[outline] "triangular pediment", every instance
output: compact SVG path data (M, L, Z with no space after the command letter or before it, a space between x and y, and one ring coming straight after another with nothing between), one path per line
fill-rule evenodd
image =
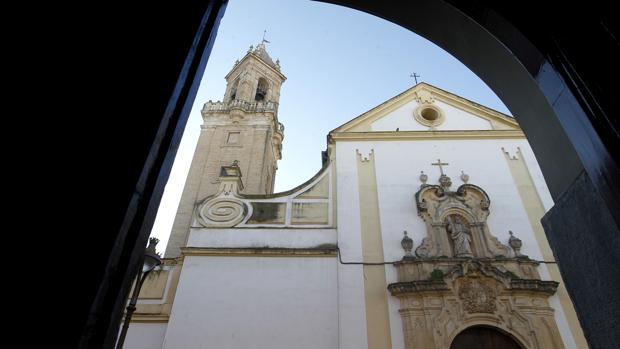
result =
M331 131L331 133L403 131L459 131L508 130L517 131L521 130L514 118L433 86L426 83L420 83Z

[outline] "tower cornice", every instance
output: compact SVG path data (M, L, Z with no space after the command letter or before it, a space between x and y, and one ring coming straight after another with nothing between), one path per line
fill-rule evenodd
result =
M283 82L287 80L286 76L281 73L281 72L270 65L253 52L248 52L233 68L224 78L228 80L231 75L236 72L239 67L246 61L252 58L259 62L263 66L269 70L277 75Z

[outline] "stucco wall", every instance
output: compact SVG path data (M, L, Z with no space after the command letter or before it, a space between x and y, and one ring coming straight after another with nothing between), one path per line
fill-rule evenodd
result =
M185 260L163 348L212 348L225 349L250 348L291 349L338 348L337 281L337 263L335 257L226 257L188 256Z
M337 243L337 235L335 229L283 229L261 228L227 229L216 229L194 228L191 232L187 246L194 247L244 247L257 248L261 247L282 248L314 248L325 244L334 245Z
M131 349L161 349L167 325L166 323L131 323L127 332L124 344L124 348Z
M419 105L417 101L409 101L372 123L372 131L395 131L397 127L401 131L425 131L430 128L421 124L416 121L413 116L414 112ZM486 120L477 117L473 117L464 111L437 100L433 105L443 111L446 117L443 123L434 128L438 130L492 130L491 123Z

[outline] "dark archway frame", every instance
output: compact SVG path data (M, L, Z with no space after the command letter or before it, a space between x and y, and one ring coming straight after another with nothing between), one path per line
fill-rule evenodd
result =
M364 11L401 25L432 41L456 57L485 81L505 103L518 120L531 143L556 204L542 221L591 348L611 347L620 341L620 329L615 317L620 311L620 303L616 298L620 291L620 209L619 166L618 105L615 94L620 60L616 12L606 2L594 0L585 5L565 3L545 5L539 2L509 1L502 2L421 0L416 2L344 0L328 2ZM71 241L83 245L83 249L69 249L73 257L97 272L80 274L80 299L71 298L80 326L73 340L83 348L108 347L114 340L124 304L137 270L190 109L226 5L227 0L210 0L200 3L150 4L130 13L125 5L108 3L89 14L87 22L68 15L64 25L93 30L107 29L105 40L93 35L89 40L97 49L85 52L82 38L66 39L82 60L80 67L89 72L106 72L64 93L77 102L96 95L105 102L91 112L102 116L92 120L107 120L90 129L89 139L66 132L83 147L95 149L105 146L105 157L92 156L92 161L76 155L82 165L88 165L108 202L75 208L74 217L89 217L95 211L107 217L89 230L91 237L81 233ZM76 203L83 197L82 183L74 183ZM82 233L85 225L73 224ZM123 116L115 122L109 118L115 115ZM114 169L123 174L111 178ZM91 244L95 233L98 244ZM600 299L608 300L608 304L600 304Z

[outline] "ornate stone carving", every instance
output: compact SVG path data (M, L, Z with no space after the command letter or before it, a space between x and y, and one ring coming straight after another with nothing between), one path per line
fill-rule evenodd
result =
M442 174L439 179L439 182L441 186L444 190L448 190L452 184L451 179L451 178L447 176Z
M206 198L203 202L196 207L196 219L203 227L232 227L242 222L248 215L248 204L239 199L239 190L243 188L243 184L241 180L241 171L238 165L239 161L235 160L230 166L222 166L220 170L220 186L217 194Z
M482 257L493 258L498 256L509 257L513 255L511 248L502 244L489 232L486 222L489 212L490 200L484 190L472 184L463 184L455 191L450 190L451 181L447 175L442 174L440 178L441 185L428 185L422 186L415 196L416 205L419 216L425 221L427 228L427 235L415 251L416 255L421 258L440 257Z
M470 177L469 175L464 173L464 171L461 171L461 174L460 178L466 185L468 182Z
M457 257L473 257L471 246L471 237L468 230L462 217L458 215L451 215L447 217L448 224L447 229L454 244L454 255Z
M428 176L423 172L425 171L421 171L421 173L419 177L420 181L422 182L422 186L426 185L427 179L428 181Z
M412 255L411 251L413 247L413 240L407 236L407 232L405 230L404 232L404 236L401 241L401 245L402 247L405 251L405 257L412 256Z
M520 253L520 250L522 246L522 241L516 237L514 236L512 231L509 231L510 236L509 240L509 244L512 248L514 251L516 257L518 257L525 256Z
M240 200L230 197L232 198L217 198L207 201L198 207L198 220L204 227L232 227L242 222L248 213L248 207L246 203Z
M539 265L535 261L513 258L464 260L459 258L437 258L433 259L404 259L396 264L399 282L388 285L388 289L392 295L399 298L401 303L400 313L402 318L406 349L426 348L430 349L449 348L452 341L462 330L471 326L481 325L495 327L513 336L526 349L552 348L557 349L563 348L553 311L550 307L547 298L555 293L558 283L553 281L542 281L535 272L535 279L524 279L524 270Z
M466 279L461 286L458 293L459 297L463 302L463 306L466 311L470 313L493 313L496 309L496 296L492 288L479 281L476 279Z
M490 199L482 188L466 183L454 191L450 190L451 182L440 166L448 164L437 161L441 172L440 185L422 185L415 195L417 214L426 222L427 234L415 251L417 258L404 258L395 264L399 282L388 285L389 292L400 299L406 349L425 348L449 348L456 335L467 327L479 325L496 327L516 338L525 349L551 348L560 349L564 347L551 309L547 299L556 292L558 282L541 280L537 270L538 263L520 254L521 242L511 233L510 246L504 245L490 232L486 222L489 214ZM461 180L466 182L470 179L462 172ZM425 327L420 326L420 321L424 321Z
M423 104L431 104L435 101L431 91L421 89L415 92L416 97L415 98L418 103Z

